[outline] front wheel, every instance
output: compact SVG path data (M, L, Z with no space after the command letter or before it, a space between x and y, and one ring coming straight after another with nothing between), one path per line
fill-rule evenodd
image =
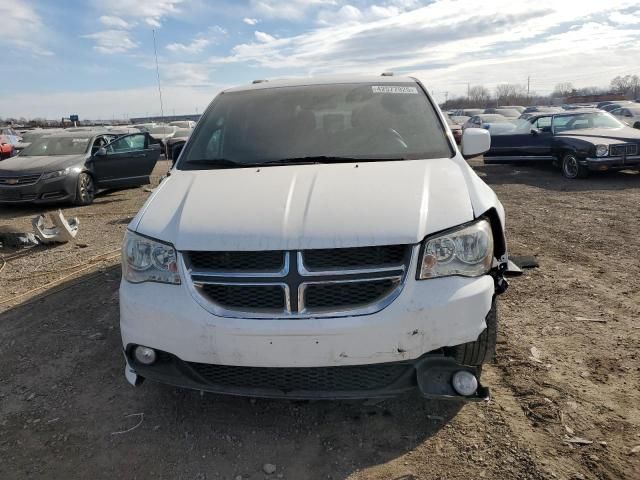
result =
M568 179L586 178L589 174L588 168L584 166L579 164L578 159L575 154L571 153L566 153L562 159L561 167L563 176Z
M640 129L640 122L636 122L633 126L634 128L639 129Z
M92 203L95 197L95 187L92 176L86 173L81 173L78 177L75 202L76 205L88 205Z

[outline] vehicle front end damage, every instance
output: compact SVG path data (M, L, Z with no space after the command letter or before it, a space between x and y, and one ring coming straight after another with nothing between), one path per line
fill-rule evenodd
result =
M491 252L476 277L467 264L452 266L458 274L437 277L437 257L459 240L454 230L430 236L419 244L341 249L247 252L176 252L172 247L129 232L124 249L124 279L120 291L121 327L126 363L125 372L130 384L139 385L145 378L163 383L222 394L293 399L342 399L391 397L417 388L425 398L445 398L471 401L489 399L489 391L479 383L482 363L493 359L495 342L480 347L473 342L496 333L496 296L507 288L502 275L506 267L506 252L501 221L495 211L458 229L469 242L468 229L479 225L483 235L489 235ZM127 258L135 258L142 251L155 252L156 272L144 277L127 263Z

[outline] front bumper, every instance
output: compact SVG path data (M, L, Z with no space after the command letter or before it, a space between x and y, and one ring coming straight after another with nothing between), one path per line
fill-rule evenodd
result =
M621 170L631 168L640 168L640 155L612 157L589 157L583 160L579 160L580 165L588 166L589 170L596 171Z
M34 184L16 186L0 185L0 203L5 204L36 203L47 203L71 201L75 199L76 191L77 179L76 175L71 174L46 180L39 180Z
M125 351L127 377L132 384L139 385L143 378L179 387L230 395L266 398L333 400L372 398L388 398L418 389L424 398L454 399L469 401L489 400L489 390L480 384L474 395L463 397L454 390L451 380L455 372L465 370L479 378L479 368L459 365L452 358L437 354L427 354L418 359L390 363L350 366L295 368L244 367L186 362L166 352L158 352L158 359L151 367L137 363L132 353L134 346L130 345Z

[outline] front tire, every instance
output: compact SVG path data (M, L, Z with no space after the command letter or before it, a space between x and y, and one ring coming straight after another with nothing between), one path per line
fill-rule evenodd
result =
M639 129L640 129L640 122L636 122L633 126L634 128Z
M451 350L451 355L458 363L469 366L476 366L480 367L483 363L493 362L496 350L498 317L496 301L494 297L491 308L485 320L487 327L480 335L476 341L470 342L455 346Z
M85 205L91 204L94 200L95 196L95 185L92 176L87 173L81 173L78 177L76 192L75 204L80 206Z
M579 164L577 156L573 153L568 153L563 156L561 164L561 168L563 176L568 179L587 178L589 174L588 168L584 166Z

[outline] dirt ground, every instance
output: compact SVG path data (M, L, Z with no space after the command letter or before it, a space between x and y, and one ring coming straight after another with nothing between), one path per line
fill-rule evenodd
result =
M602 174L583 181L567 181L551 168L532 166L485 166L476 161L475 169L497 192L508 213L508 237L511 253L537 256L541 266L511 280L509 291L500 298L500 333L497 363L484 369L483 382L491 388L493 397L489 403L464 405L427 401L411 396L381 402L299 402L239 399L177 389L148 382L136 389L125 383L118 325L118 247L126 225L149 195L143 188L101 195L91 207L63 209L67 217L77 216L82 224L76 244L37 248L21 253L1 249L0 276L0 479L44 478L200 479L501 479L640 479L640 235L640 175L631 173ZM43 208L0 208L0 228L29 232L31 218ZM275 464L277 470L269 476L262 471L265 463ZM167 171L164 162L156 170L157 176Z

